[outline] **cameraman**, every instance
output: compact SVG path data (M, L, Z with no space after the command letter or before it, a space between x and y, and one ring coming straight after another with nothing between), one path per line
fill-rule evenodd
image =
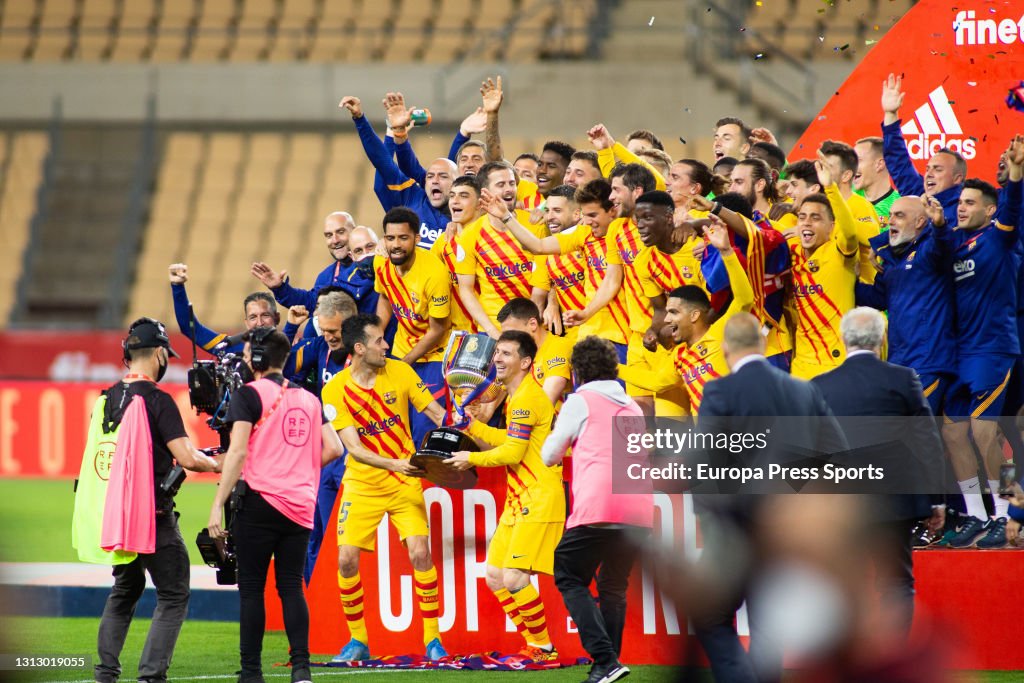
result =
M208 529L211 536L225 538L228 533L222 526L222 509L229 496L237 496L232 532L237 552L240 604L240 650L242 670L239 682L262 683L261 656L265 621L264 592L270 559L274 557L277 590L281 600L290 649L291 682L310 681L308 640L309 616L302 585L303 568L310 530L313 526L317 485L321 467L343 453L339 438L325 418L317 397L285 379L282 371L291 349L284 334L271 328L251 329L243 353L257 379L236 392L229 410L228 421L232 424L231 444L224 460L223 474L210 514Z
M194 448L186 433L180 412L172 397L156 386L166 371L170 354L179 357L171 348L164 326L152 318L141 318L133 323L123 344L123 354L128 373L122 380L108 389L103 432L110 433L120 424L119 439L130 432L147 430L152 444L152 468L155 492L155 551L151 554L140 553L132 562L113 567L114 584L104 607L97 636L99 661L94 670L95 680L104 683L114 683L122 673L119 658L137 604L144 591L147 571L156 589L157 603L139 664L139 681L165 681L180 628L185 619L190 595L190 569L188 553L178 527L172 492L164 490L161 484L172 469L174 459L184 468L195 471L219 471L219 463ZM122 496L126 505L131 499L131 491L111 489L106 496ZM144 411L126 411L136 396L144 402Z
M189 308L190 303L185 287L188 277L188 265L181 263L174 263L168 268L176 321L182 334L192 340L192 321ZM244 310L244 322L246 330L262 326L276 327L281 320L273 296L265 292L254 292L245 297L243 304ZM242 343L229 343L221 349L216 348L228 339L228 335L214 331L200 324L197 318L195 322L195 343L208 352L217 356L226 353L241 353Z

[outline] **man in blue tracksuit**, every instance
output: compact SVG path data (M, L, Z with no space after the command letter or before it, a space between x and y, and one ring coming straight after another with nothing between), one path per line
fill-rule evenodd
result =
M317 276L312 288L308 290L292 287L286 271L276 271L263 261L252 264L251 273L270 289L278 303L287 307L302 305L310 312L316 310L318 290L328 286L337 286L352 296L361 312L373 312L377 308L372 275L368 275L354 263L349 253L349 239L356 226L351 215L345 212L333 212L325 218L324 234L328 249L334 261Z
M956 375L957 347L953 284L950 274L952 265L953 235L945 220L941 205L937 199L903 196L892 204L890 215L890 230L870 239L880 272L871 286L859 280L856 286L856 304L889 311L889 361L917 370L926 396L935 415L942 414L946 393Z
M449 191L456 174L456 165L447 158L438 159L431 163L421 184L401 171L394 159L394 154L390 153L362 112L360 99L347 95L339 104L351 113L364 150L380 177L383 187L375 189L385 211L398 206L407 206L421 217L418 246L429 249L438 236L442 234L451 220L447 205ZM406 144L406 129L393 130L396 145Z
M946 148L937 151L929 158L924 177L914 168L901 131L901 122L897 114L905 96L901 89L901 78L890 74L883 87L881 100L884 115L882 128L885 164L898 192L903 196L928 194L935 197L942 205L947 226L951 229L957 227L957 210L959 198L967 172L966 160L958 153Z
M175 315L181 333L191 340L193 325L195 330L195 342L199 347L217 357L229 353L242 354L244 342L224 343L228 338L228 334L217 332L203 325L196 319L193 324L189 309L190 303L185 286L188 278L188 268L186 264L178 263L169 266L169 276ZM244 298L244 322L246 330L258 327L277 327L280 321L274 300L270 295L264 292L255 292Z
M347 355L344 351L341 335L343 321L357 314L357 310L351 297L341 290L321 296L315 315L322 335L302 339L293 346L283 370L284 377L307 388L319 397L322 386L346 366ZM309 582L326 529L331 528L330 518L345 469L345 457L333 461L322 469L317 496L317 512L310 535L305 566L305 580ZM292 339L298 328L290 321L283 330L288 339Z

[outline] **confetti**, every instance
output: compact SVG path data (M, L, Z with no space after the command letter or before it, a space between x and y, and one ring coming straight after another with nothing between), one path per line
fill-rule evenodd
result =
M687 141L681 136L677 139L683 144L687 144Z
M754 60L759 60L763 58L764 57L764 53L758 53L754 56Z
M819 121L824 120L828 117L824 115L822 115L818 117L818 119Z
M971 81L970 81L966 83L968 84L968 85L973 87L977 85L977 82Z
M757 2L755 3L757 7L761 7L763 6L763 2L761 0L757 0Z
M651 16L648 25L650 26L648 27L653 26L654 20L655 22L655 17L653 16Z
M865 45L868 46L875 44L879 41L875 40L865 40Z
M822 35L818 36L819 42L824 42L824 37L825 36Z
M684 112L689 114L692 113L690 108L688 107L684 107Z
M970 114L978 112L979 111L976 107L975 109L968 110L967 114L968 113Z

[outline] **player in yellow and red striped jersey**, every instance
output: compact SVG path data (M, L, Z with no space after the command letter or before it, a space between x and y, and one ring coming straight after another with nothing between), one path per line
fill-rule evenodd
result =
M845 357L845 348L841 340L840 325L842 316L854 307L855 267L859 255L857 227L852 215L832 179L827 163L819 151L819 160L816 164L819 180L826 186L825 195L817 194L806 197L797 209L799 242L790 244L792 259L791 305L795 310L796 324L792 374L803 379L810 379L840 365Z
M504 467L507 477L507 492L503 511L487 550L486 583L513 622L522 622L526 647L521 653L536 661L558 659L549 635L543 602L530 580L531 574L553 574L554 551L562 535L566 509L561 466L546 467L540 455L542 445L552 429L553 407L533 375L532 368L537 352L536 344L530 334L520 331L507 331L499 337L494 357L497 378L509 389L506 405L507 430L490 427L477 420L473 409L469 410L472 420L466 432L492 447L488 450L472 453L465 451L456 452L444 462L460 470L473 466Z
M384 245L388 255L374 257L375 290L380 294L376 311L385 329L392 316L397 320L393 356L413 368L435 400L445 397L447 390L441 366L442 356L450 328L451 290L450 276L444 264L428 251L416 247L415 237L419 219L416 213L404 207L397 207L388 211L383 220ZM414 444L419 444L434 425L428 417L418 411L412 415L410 427Z
M790 368L792 344L791 336L783 311L784 296L790 273L790 252L785 237L764 218L756 225L752 220L752 209L748 201L737 193L728 192L717 196L714 202L702 197L692 197L690 205L705 214L713 212L721 218L732 234L731 240L745 260L744 266L754 293L754 302L751 311L763 324L766 338L766 357L774 366L787 372ZM728 281L720 271L721 261L710 251L702 264L708 290L717 293L727 291ZM713 295L712 304L716 306Z
M341 437L348 453L338 520L339 566L339 591L351 638L336 661L369 659L369 641L363 613L363 587L359 573L359 553L374 551L378 525L386 514L406 546L413 569L428 656L443 655L437 621L437 574L429 552L427 517L420 478L424 473L408 461L414 450L409 427L409 405L429 416L436 426L443 420L444 412L409 365L387 358L388 347L379 317L362 313L345 321L342 330L343 343L351 351L352 364L333 377L322 389L323 411Z
M588 183L577 191L575 198L580 207L580 223L554 236L539 238L514 220L509 222L508 227L527 250L539 255L567 254L577 250L583 253L586 268L585 293L588 301L593 302L608 272L608 229L615 219L616 209L611 200L611 186L602 178ZM618 286L606 305L582 310L562 311L566 326L579 326L578 338L595 335L608 339L615 345L621 362L626 362L629 328L627 306L624 292Z
M698 287L689 285L678 288L669 293L666 305L665 323L671 329L673 340L678 344L674 351L674 362L670 365L664 363L652 370L620 365L619 376L627 382L657 393L663 392L681 384L685 389L690 403L689 412L695 416L702 400L704 385L710 380L726 375L729 371L721 346L724 328L727 320L737 313L748 311L753 303L753 290L730 241L728 231L718 217L711 216L706 232L711 246L719 252L729 277L733 298L727 310L710 322L713 311L706 293Z
M566 324L580 324L614 299L622 291L625 297L630 335L627 344L627 364L646 366L653 354L644 348L643 339L651 324L652 311L649 300L644 296L634 264L637 257L644 248L632 216L636 199L641 195L654 189L655 183L653 175L645 167L638 164L626 164L615 167L611 180L611 199L617 210L617 219L610 225L607 237L607 250L608 272L595 295L584 310L579 312L565 312ZM655 412L652 394L637 387L631 387L627 380L627 391L650 416Z
M586 304L586 261L582 252L577 250L564 254L549 255L537 259L535 268L529 280L533 288L531 299L543 313L543 323L550 328L553 324L558 329L562 328L561 312L565 310L581 310ZM575 200L575 188L567 185L562 185L551 191L546 200L546 225L554 237L578 224L579 210ZM565 333L571 343L575 343L579 327L565 329ZM548 295L553 292L553 298Z
M519 296L529 298L531 291L529 277L534 265L534 256L526 252L506 226L513 218L538 236L546 236L546 228L529 223L528 213L515 209L516 181L513 169L507 162L492 162L481 168L477 176L483 188L479 203L485 214L464 229L458 240L456 267L462 301L480 329L496 339L499 335L496 315L507 300Z
M535 303L524 298L515 298L505 304L498 316L502 332L513 331L520 331L528 333L537 345L538 349L533 365L534 376L554 406L556 415L560 410L564 397L573 390L570 360L575 339L557 335L544 328L540 312Z
M457 238L467 226L480 217L479 202L480 188L475 176L466 175L458 177L453 183L449 197L449 208L452 220L445 232L440 235L431 248L431 253L441 260L449 272L451 284L451 329L472 332L478 332L476 324L463 301L458 285L458 280L456 272Z
M849 209L857 226L859 249L859 279L868 284L873 284L876 272L869 240L881 233L881 223L872 203L863 197L854 193L852 183L858 167L858 158L854 148L845 143L828 140L822 143L820 150L829 164L830 173Z

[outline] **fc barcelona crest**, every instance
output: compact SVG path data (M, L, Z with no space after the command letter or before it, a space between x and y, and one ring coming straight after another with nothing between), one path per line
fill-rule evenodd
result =
M817 273L820 268L819 264L814 260L809 260L807 264L809 271L813 273Z
M384 392L383 397L385 404L389 405L393 405L397 400L397 396L395 392Z

